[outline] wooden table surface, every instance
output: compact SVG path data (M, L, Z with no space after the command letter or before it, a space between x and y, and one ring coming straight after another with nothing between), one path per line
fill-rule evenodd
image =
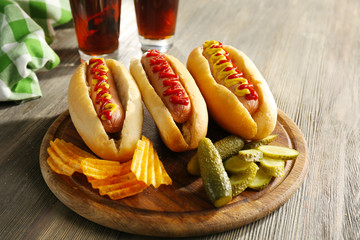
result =
M360 0L339 1L335 0L277 0L230 1L200 0L195 1L183 0L180 4L175 45L169 52L185 64L189 52L207 40L218 40L226 44L232 45L246 53L253 61L268 82L279 108L289 116L300 128L308 144L309 156L308 173L303 184L287 202L276 211L257 221L237 229L209 236L197 237L192 239L360 239L360 183L359 179L360 161L360 97L359 93L360 83ZM156 239L112 230L89 221L69 209L53 195L43 180L39 165L39 153L41 142L48 128L59 115L67 110L67 89L70 77L79 63L75 33L70 23L68 28L56 29L56 41L51 45L61 59L60 65L51 71L37 73L43 93L42 98L21 104L0 102L0 239ZM132 0L123 0L121 21L120 60L128 68L131 57L141 55Z

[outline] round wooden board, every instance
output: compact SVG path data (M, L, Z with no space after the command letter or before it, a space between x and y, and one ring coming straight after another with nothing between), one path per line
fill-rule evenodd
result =
M282 206L301 185L306 175L308 164L308 155L306 142L301 132L294 122L282 111L278 110L278 120L274 134L279 135L272 144L290 147L298 150L300 154L296 160L286 162L286 173L284 177L274 178L269 186L261 191L246 190L240 195L236 197L228 204L220 208L214 208L208 200L202 185L201 178L192 176L186 172L186 164L195 152L175 153L168 150L161 140L155 125L148 112L145 110L143 134L152 141L158 154L173 182L172 186L162 186L157 189L150 187L146 189L140 194L116 201L112 200L106 196L100 196L97 190L92 189L84 176L76 173L71 177L57 174L51 170L46 161L48 157L47 150L50 140L59 138L72 143L90 152L81 139L71 121L68 111L59 116L51 126L44 137L40 151L40 165L42 174L49 188L61 202L80 215L103 226L122 231L141 235L177 237L195 236L212 234L233 229L248 224L265 216ZM229 134L224 131L210 119L207 137L215 141Z

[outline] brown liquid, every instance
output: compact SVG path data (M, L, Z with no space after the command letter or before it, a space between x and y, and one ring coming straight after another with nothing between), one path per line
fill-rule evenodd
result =
M80 50L89 55L99 55L114 52L118 47L118 43L120 27L121 0L70 0L75 28L79 47Z
M177 14L179 0L134 0L138 28L139 34L143 37L147 39L151 39L155 40L162 39L166 39L174 35L175 31Z

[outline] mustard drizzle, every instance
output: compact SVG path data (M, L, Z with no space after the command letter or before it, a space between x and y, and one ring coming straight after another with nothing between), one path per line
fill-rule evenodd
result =
M210 61L212 65L213 63L214 74L219 79L224 79L224 85L228 88L234 85L238 84L242 85L244 84L248 84L248 80L242 77L230 78L229 77L237 73L233 65L230 60L226 57L228 54L221 46L221 44L217 41L213 40L211 41L207 41L203 44L203 48L204 52L210 56ZM241 89L238 86L233 93L238 96L244 96L251 93L249 89L245 88ZM231 68L230 70L226 70L227 68Z
M109 70L105 65L104 66L105 62L103 58L93 58L89 61L90 65L91 73L94 74L92 80L91 78L92 84L96 86L99 82L100 81L104 81L98 85L102 87L98 89L97 88L96 94L97 92L96 100L100 99L99 103L103 110L107 111L109 114L104 115L104 111L100 111L100 116L101 120L107 120L111 119L111 116L114 111L118 108L118 105L112 102L106 101L108 102L103 105L103 101L101 101L101 99L105 99L109 100L113 98L112 97L109 91L110 86L107 81L108 81L107 72L108 74ZM100 95L100 93L104 91L104 87L105 88L106 92Z

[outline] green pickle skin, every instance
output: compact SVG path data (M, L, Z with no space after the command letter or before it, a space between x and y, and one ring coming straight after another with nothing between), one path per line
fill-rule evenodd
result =
M244 146L244 144L245 144L243 139L239 137L234 135L230 135L214 143L214 145L218 151L223 161L228 158L237 154Z
M232 200L232 187L229 178L225 169L220 155L218 151L213 144L210 139L206 138L200 140L198 150L198 158L200 169L200 173L202 178L205 191L209 199L214 205L215 207L219 207L224 205Z
M235 155L243 148L245 143L243 139L241 137L233 135L230 135L218 141L213 144L218 151L222 160L223 161L230 157ZM199 165L198 160L198 153L196 153L190 160L187 166L187 169L189 173L196 176L200 175Z

